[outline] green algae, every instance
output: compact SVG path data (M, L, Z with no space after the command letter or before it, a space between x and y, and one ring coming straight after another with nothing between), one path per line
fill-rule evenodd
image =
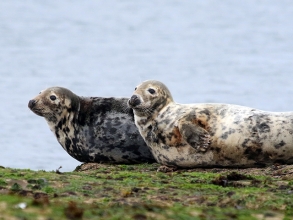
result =
M254 169L201 169L179 170L167 173L157 172L158 164L122 165L85 164L78 167L76 171L63 173L59 170L50 172L5 168L0 169L0 219L133 219L137 220L150 219L270 219L293 219L293 185L292 166L284 166Z

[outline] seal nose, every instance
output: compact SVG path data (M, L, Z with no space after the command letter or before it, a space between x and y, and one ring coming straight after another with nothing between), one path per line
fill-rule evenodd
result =
M34 107L36 103L37 102L33 99L34 100L30 100L28 104L28 106L30 109Z
M129 105L132 107L135 107L141 103L141 102L138 96L137 95L133 95L130 99L129 101Z

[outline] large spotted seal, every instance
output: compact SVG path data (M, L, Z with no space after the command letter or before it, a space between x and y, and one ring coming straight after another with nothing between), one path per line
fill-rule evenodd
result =
M68 154L79 161L84 162L98 162L121 163L130 163L151 162L155 161L149 149L140 135L134 123L133 111L127 105L127 98L112 98L90 97L81 97L76 95L68 89L60 87L52 87L43 91L33 99L29 101L28 106L34 113L45 118L51 130L55 135L58 141Z
M142 136L150 148L157 162L167 166L188 167L214 167L218 166L239 167L252 167L269 165L275 163L293 163L293 112L268 112L241 106L226 104L179 104L174 102L171 94L167 87L161 82L149 80L144 82L135 88L134 93L128 103L131 108L133 108L135 116L135 122Z

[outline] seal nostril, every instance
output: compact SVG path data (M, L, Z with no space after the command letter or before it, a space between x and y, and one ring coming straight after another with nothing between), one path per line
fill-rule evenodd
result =
M30 100L28 104L29 109L30 108L33 108L35 106L36 102L35 100Z
M140 104L141 102L138 96L137 95L134 95L130 98L129 103L130 105L134 107Z
M138 98L137 95L132 95L131 100L134 100Z

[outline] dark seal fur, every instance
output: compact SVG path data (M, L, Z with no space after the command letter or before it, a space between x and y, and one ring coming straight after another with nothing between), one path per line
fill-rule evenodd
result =
M167 166L188 167L255 167L269 165L276 163L289 164L293 164L293 112L268 112L242 106L225 104L179 104L174 102L171 94L167 87L161 82L151 80L141 83L135 90L133 95L129 101L129 106L134 109L135 122L142 136L150 148L157 162Z
M112 98L90 97L81 97L76 95L68 89L60 87L52 87L43 91L33 99L29 101L28 106L34 113L45 118L51 130L55 135L58 141L68 154L80 162L90 162L129 163L155 162L149 149L140 135L134 123L133 112L127 105L127 98Z

